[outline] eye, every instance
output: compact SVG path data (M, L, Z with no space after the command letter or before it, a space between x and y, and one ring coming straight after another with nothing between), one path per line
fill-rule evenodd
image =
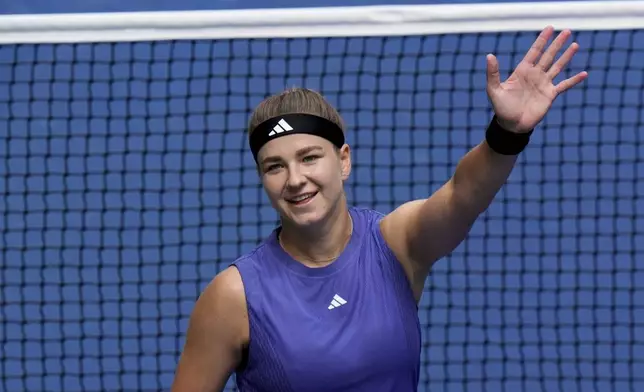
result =
M265 168L265 172L273 172L281 168L281 165L279 164L272 164Z
M315 161L316 160L320 158L318 155L309 155L305 157L304 157L303 161L306 163L310 163Z

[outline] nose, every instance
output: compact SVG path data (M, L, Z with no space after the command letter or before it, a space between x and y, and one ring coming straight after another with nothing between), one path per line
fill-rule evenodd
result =
M292 165L288 171L287 187L291 189L296 189L300 188L304 186L306 182L306 177L301 171L297 165Z

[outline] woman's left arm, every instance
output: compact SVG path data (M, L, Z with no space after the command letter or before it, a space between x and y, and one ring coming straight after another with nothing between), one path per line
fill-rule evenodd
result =
M402 264L418 297L422 291L426 277L434 263L454 250L466 237L475 221L489 206L510 175L520 153L526 145L533 130L549 110L557 96L586 79L588 73L582 72L555 85L553 81L572 58L578 49L578 44L572 43L555 63L555 57L571 34L569 30L562 31L546 49L548 43L555 30L549 26L541 32L521 62L507 80L501 83L498 62L494 55L487 55L487 93L494 110L495 115L487 131L485 140L468 152L460 161L452 177L438 190L428 198L405 203L381 220L381 229L385 239Z

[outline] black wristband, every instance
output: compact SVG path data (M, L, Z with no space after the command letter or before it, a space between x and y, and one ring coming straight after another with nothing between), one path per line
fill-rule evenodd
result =
M495 114L488 127L486 133L486 139L487 143L493 151L503 155L517 155L521 153L528 144L533 130L526 133L518 133L505 130L498 122Z

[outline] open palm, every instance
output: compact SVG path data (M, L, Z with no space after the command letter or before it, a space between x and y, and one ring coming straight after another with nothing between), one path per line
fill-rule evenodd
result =
M573 42L558 60L554 62L555 57L571 34L569 30L562 31L544 53L544 48L553 34L554 30L550 25L542 31L518 66L506 81L501 82L498 62L495 56L491 54L487 56L487 92L498 121L507 130L520 133L529 132L541 121L558 95L583 81L587 76L587 72L581 72L555 85L552 82L572 58L579 48L578 44Z

